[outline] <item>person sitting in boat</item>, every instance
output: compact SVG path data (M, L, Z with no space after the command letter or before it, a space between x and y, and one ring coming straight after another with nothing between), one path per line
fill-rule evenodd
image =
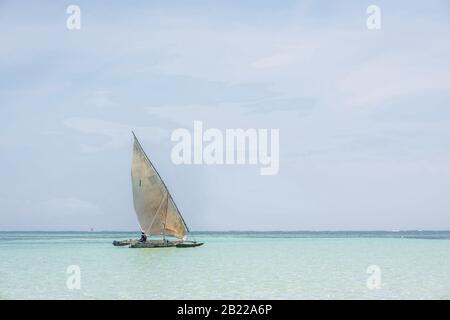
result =
M144 232L141 232L141 239L140 237L139 242L146 242L147 241L147 237Z

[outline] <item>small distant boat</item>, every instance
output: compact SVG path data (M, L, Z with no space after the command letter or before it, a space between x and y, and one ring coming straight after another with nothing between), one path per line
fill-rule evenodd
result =
M134 239L114 241L113 246L127 246L131 248L158 248L175 247L179 248L196 247L204 244L203 243L187 240L189 230L167 187L144 151L136 136L133 131L134 142L131 174L134 207L142 232L149 236L162 236L162 239L150 239L144 242Z

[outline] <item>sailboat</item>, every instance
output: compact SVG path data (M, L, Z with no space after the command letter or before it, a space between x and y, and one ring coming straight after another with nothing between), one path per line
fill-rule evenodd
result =
M134 207L142 233L149 237L152 236L162 237L162 239L151 239L144 241L131 239L118 241L114 241L112 245L119 246L127 246L131 248L152 248L175 247L179 248L192 247L196 247L202 245L203 243L187 240L189 229L164 182L146 154L133 131L132 133L134 140L131 175Z

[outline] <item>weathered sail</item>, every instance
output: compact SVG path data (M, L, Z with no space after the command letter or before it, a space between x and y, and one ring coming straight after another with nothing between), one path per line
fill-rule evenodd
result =
M131 176L132 174L132 183L134 206L142 232L152 235L166 235L176 237L180 239L185 238L188 231L187 227L168 190L164 183L143 150L137 138L134 135L134 141L132 165Z

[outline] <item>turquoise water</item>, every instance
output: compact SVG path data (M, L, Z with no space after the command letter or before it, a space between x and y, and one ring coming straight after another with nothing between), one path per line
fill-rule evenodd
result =
M133 249L111 246L112 240L137 237L137 233L88 233L0 232L0 299L367 299L450 299L450 232L362 232L224 233L195 233L196 241L204 241L205 245L197 248ZM67 277L66 271L69 265L77 265L80 269L80 290L69 290L66 285ZM366 283L369 276L366 269L371 265L379 266L380 273L380 289L369 289Z

